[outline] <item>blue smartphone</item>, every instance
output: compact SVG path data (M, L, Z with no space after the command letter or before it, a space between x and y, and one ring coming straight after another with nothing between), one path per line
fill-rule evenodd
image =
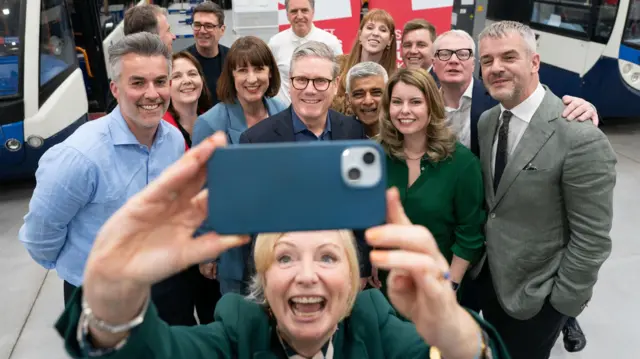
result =
M219 234L249 234L339 229L364 229L386 223L386 162L384 152L380 145L370 140L350 140L346 141L328 141L232 145L216 150L208 162L208 186L209 196L207 226Z

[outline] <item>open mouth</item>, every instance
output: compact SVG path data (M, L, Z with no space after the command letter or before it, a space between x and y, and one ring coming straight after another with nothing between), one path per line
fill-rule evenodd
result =
M291 309L293 313L296 317L305 318L312 318L318 315L323 311L326 306L326 299L322 297L314 296L301 296L297 297L293 297L288 301Z
M187 87L180 90L181 93L185 93L185 94L194 92L196 90L195 87Z
M259 90L260 86L258 85L254 86L245 86L245 89L250 92L253 93L257 92Z
M308 104L317 104L321 102L321 100L317 99L301 99L301 102Z
M411 57L407 57L408 61L413 63L422 61L422 57L409 56Z
M409 125L415 122L417 120L413 119L398 119L398 122L403 125Z
M372 108L370 109L361 109L361 112L367 114L377 113L378 109L376 108Z

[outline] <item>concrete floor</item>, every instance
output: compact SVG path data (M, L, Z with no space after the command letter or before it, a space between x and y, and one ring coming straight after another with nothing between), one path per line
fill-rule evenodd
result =
M614 243L612 255L604 265L590 305L579 319L588 338L588 344L584 352L573 354L565 353L560 340L553 351L552 359L575 358L590 359L613 358L627 359L640 357L637 347L639 337L637 327L640 322L640 292L636 275L640 274L640 242L637 235L638 222L640 218L640 124L604 128L618 154L618 181L615 191L615 214L612 236ZM68 358L63 350L61 341L52 327L63 308L62 282L53 271L49 272L38 266L29 256L17 239L17 234L28 208L28 203L34 184L28 183L0 185L0 300L0 359L49 359Z

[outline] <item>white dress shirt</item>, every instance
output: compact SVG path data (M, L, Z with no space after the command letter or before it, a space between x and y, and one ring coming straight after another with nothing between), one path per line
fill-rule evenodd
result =
M472 98L474 79L472 78L470 83L460 99L458 108L453 108L445 106L445 109L447 118L446 122L450 129L456 134L458 141L468 148L471 148L471 114Z
M545 97L545 91L541 84L538 84L536 90L524 101L509 111L513 114L510 121L507 148L507 164L511 159L513 154L524 134L532 118ZM491 167L492 173L494 173L498 139L498 131L497 131L493 142ZM501 111L498 125L498 129L502 124L502 120L503 114L506 109L500 104Z
M343 54L342 45L339 39L333 35L312 25L311 31L304 37L298 37L291 28L283 31L277 34L271 38L268 44L274 56L280 73L281 81L281 88L276 98L280 99L286 107L291 104L290 91L290 81L289 77L291 59L295 48L309 41L317 41L327 44L334 52L335 56Z

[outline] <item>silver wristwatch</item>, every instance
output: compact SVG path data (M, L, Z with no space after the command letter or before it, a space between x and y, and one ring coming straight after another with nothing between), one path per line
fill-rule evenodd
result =
M140 325L144 321L144 317L149 307L150 299L147 299L140 313L129 322L121 324L111 324L94 316L92 309L88 305L87 303L83 298L82 305L81 324L84 320L88 324L99 330L113 334L118 334L126 332Z
M150 298L145 303L145 304L139 315L127 323L118 325L113 325L97 318L93 314L87 303L83 299L82 306L82 310L76 335L79 346L89 357L100 357L112 353L121 349L127 343L129 336L124 338L112 348L97 348L93 347L89 339L89 326L92 325L97 329L115 334L126 332L140 325L143 321L149 306Z

